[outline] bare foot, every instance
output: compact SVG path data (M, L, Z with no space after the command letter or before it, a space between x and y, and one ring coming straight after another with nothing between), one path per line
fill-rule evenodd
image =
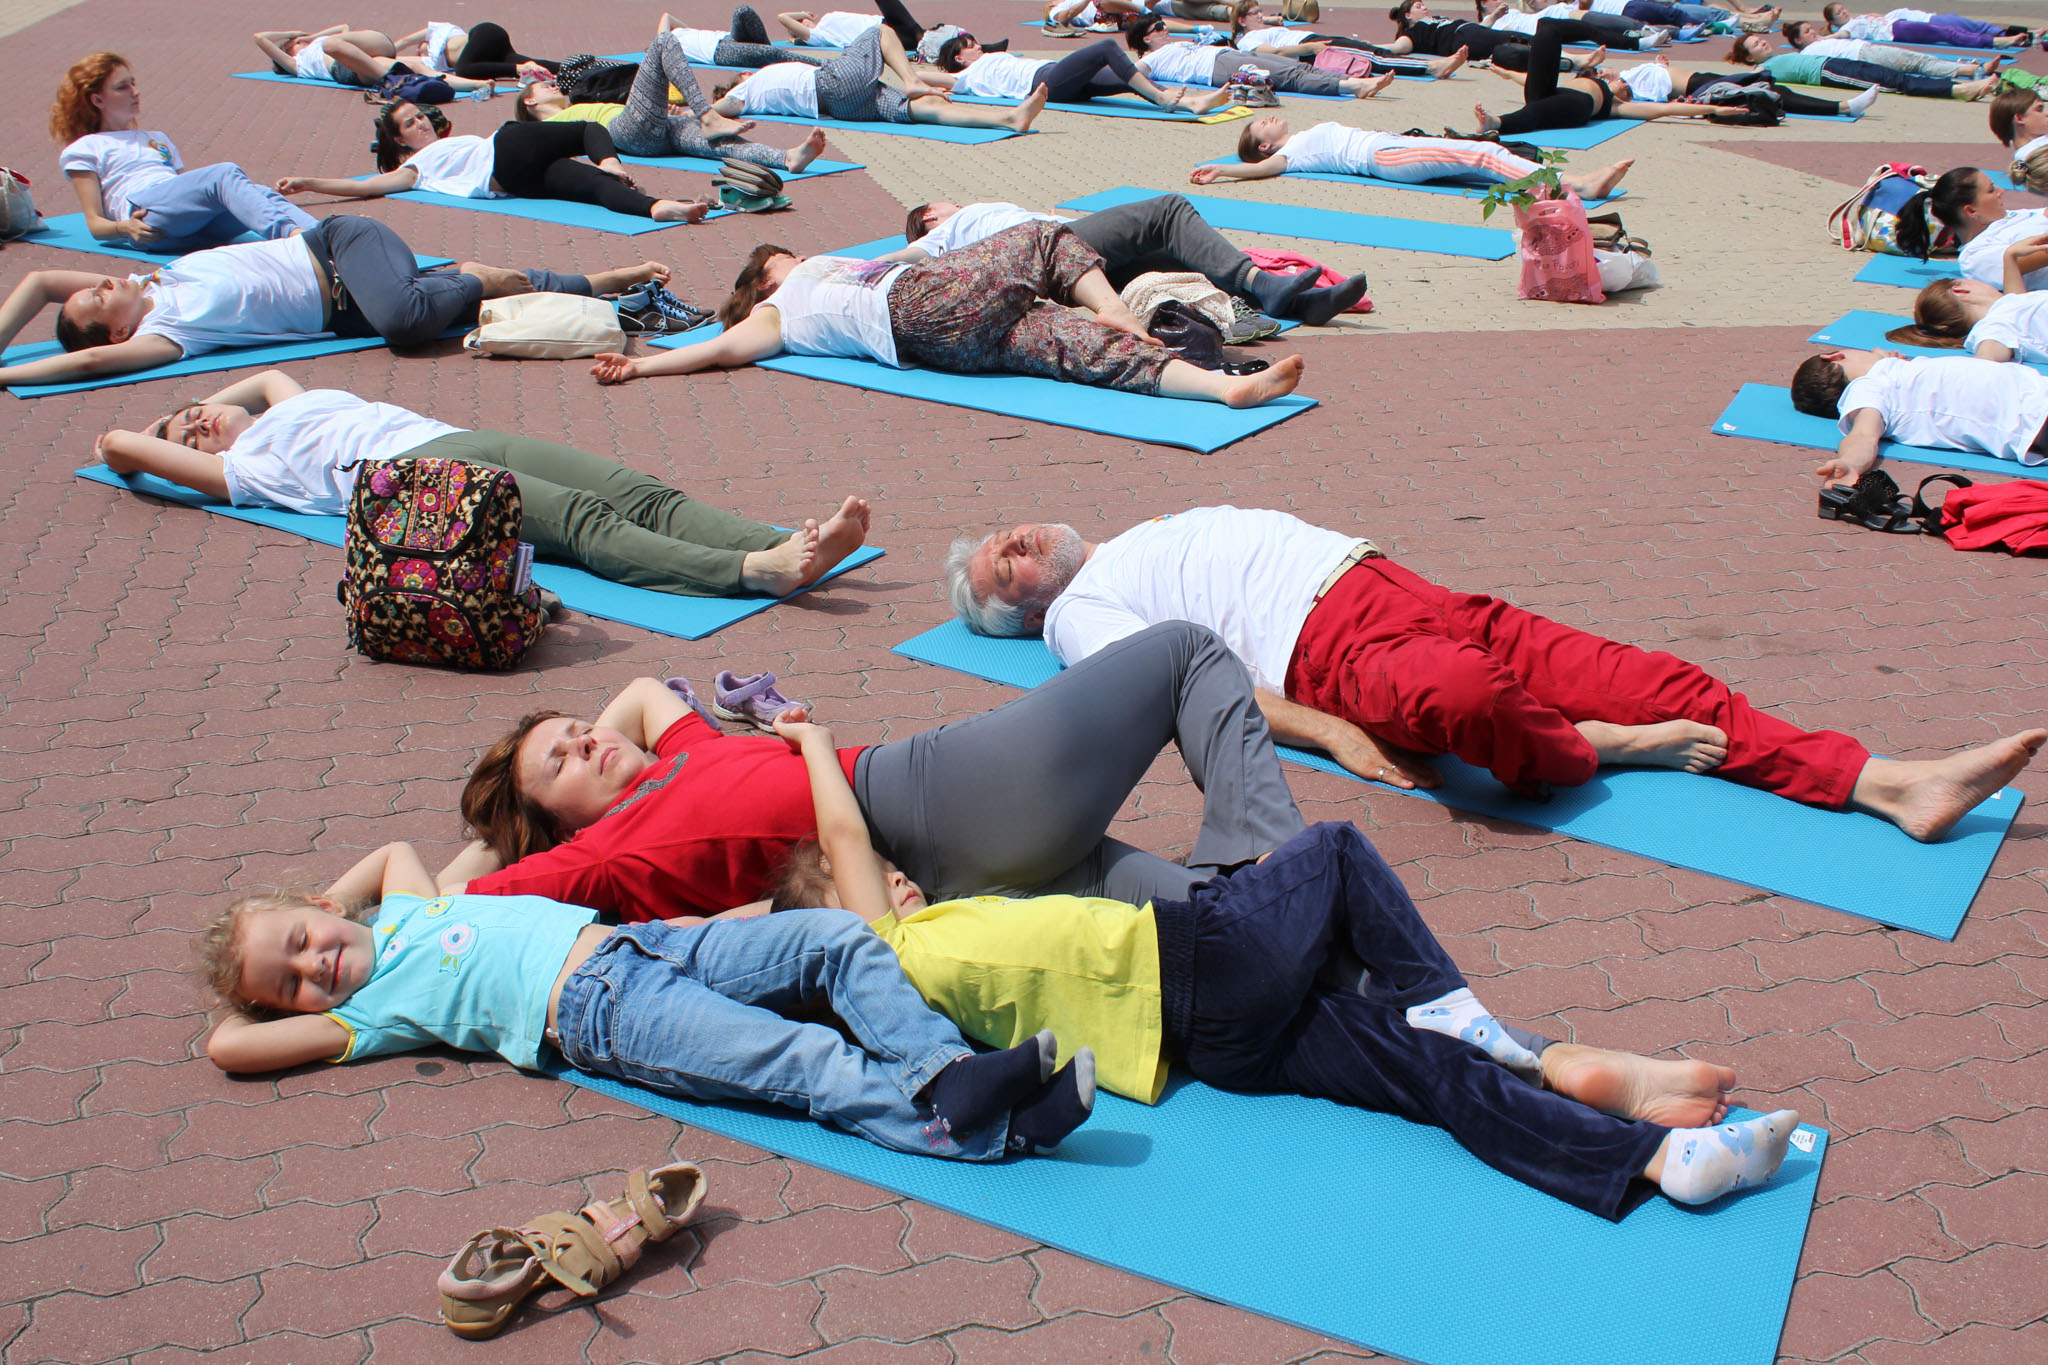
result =
M1595 750L1601 764L1627 764L1670 768L1702 773L1719 766L1727 758L1727 734L1717 728L1688 720L1674 720L1652 725L1628 726L1595 721L1579 722L1576 727Z
M823 152L828 137L824 128L813 128L803 142L786 153L786 170L793 173L802 171Z
M712 111L703 116L700 122L707 139L713 141L740 137L754 129L757 125L754 120L737 119Z
M2048 730L2034 729L1934 761L1870 760L1859 775L1851 798L1854 806L1890 820L1915 839L1927 843L1941 838L1969 811L1999 790L2028 765L2048 740Z
M664 282L671 276L670 267L664 262L646 261L634 266L591 273L588 277L594 294L601 295L617 293L649 281Z
M1633 159L1627 159L1594 172L1581 175L1566 175L1561 177L1562 183L1578 192L1582 199L1589 201L1604 198L1611 194L1619 182L1633 165Z
M1429 73L1433 79L1443 79L1451 75L1466 64L1469 59L1469 48L1461 47L1447 57L1429 65Z
M750 552L744 556L741 577L742 587L750 592L763 595L784 596L813 581L819 572L817 566L820 532L816 520L807 521L781 545L769 550Z
M1994 77L1975 81L1958 81L1952 84L1952 97L1959 100L1972 101L1980 100L1990 95L2000 82Z
M1580 64L1579 69L1580 73L1589 73L1595 70L1607 58L1609 50L1603 45L1593 50Z
M814 582L828 573L846 557L863 544L869 529L871 510L867 501L858 497L848 496L837 511L817 528L816 555L805 583Z
M653 205L650 216L654 221L696 223L702 221L710 211L709 205L699 201L677 201L663 198Z
M1024 102L1000 121L1017 132L1028 132L1032 124L1043 111L1049 99L1049 88L1041 83Z
M1226 90L1219 89L1207 90L1198 93L1183 89L1177 93L1176 102L1181 106L1199 114L1205 114L1213 111L1229 102L1230 96Z
M472 261L464 261L457 266L459 273L477 278L483 283L483 298L496 298L531 292L532 284L523 272Z
M1392 83L1396 77L1393 72L1387 72L1375 78L1347 80L1343 84L1356 99L1366 99L1374 97Z
M1305 361L1298 353L1275 362L1267 369L1251 375L1236 377L1225 389L1224 401L1227 406L1240 409L1256 406L1293 392L1300 382L1305 370Z
M1475 104L1474 112L1479 132L1484 133L1498 130L1501 125L1501 120L1488 112L1483 104Z
M1657 1060L1631 1053L1557 1042L1542 1052L1544 1086L1559 1094L1615 1116L1652 1122L1667 1127L1706 1127L1720 1122L1728 1110L1728 1096L1737 1083L1734 1069L1693 1060Z

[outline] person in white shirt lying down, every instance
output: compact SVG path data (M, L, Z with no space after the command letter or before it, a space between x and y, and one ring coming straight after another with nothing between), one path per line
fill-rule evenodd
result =
M910 66L902 44L893 30L884 24L866 32L838 57L819 66L795 61L763 67L731 85L717 88L711 111L731 119L749 115L785 115L814 119L822 116L849 122L929 123L958 127L1006 128L1019 133L1029 131L1050 96L1042 85L1013 108L988 108L951 104L946 91L923 80ZM885 69L898 76L902 89L884 84L880 77Z
M1200 95L1181 89L1170 95L1147 76L1113 38L1102 38L1053 61L986 52L970 32L948 38L939 48L934 70L923 73L924 81L961 95L1019 101L1041 85L1048 90L1050 100L1064 103L1088 101L1095 96L1134 92L1156 107L1205 114L1231 101L1227 91L1206 88Z
M142 432L110 430L95 443L95 453L113 473L154 475L244 507L268 507L321 516L346 513L361 466L401 457L454 459L513 471L523 505L520 536L545 557L572 562L614 582L690 596L784 595L814 582L862 544L870 516L867 502L850 496L824 522L812 519L793 532L728 514L612 460L551 441L487 430L468 430L339 390L305 389L280 371L270 369L180 408Z
M727 329L715 339L638 358L599 354L591 372L602 383L747 365L783 353L867 358L897 368L914 365L949 372L1024 374L1151 395L1205 400L1240 408L1256 406L1293 392L1306 366L1296 354L1249 373L1205 370L1178 358L1147 334L1102 272L1103 260L1062 223L1034 220L928 263L910 264L831 256L805 257L770 243L756 247L717 316ZM1086 319L1068 307L1038 308L1041 298L1078 306L1095 315Z
M970 627L990 636L1042 633L1053 654L1068 665L1156 621L1180 620L1210 627L1252 672L1256 698L1277 741L1321 747L1353 773L1404 787L1437 785L1435 773L1412 756L1452 752L1525 796L1587 782L1603 764L1657 766L1715 775L1812 805L1873 813L1922 841L1939 840L1967 812L2009 782L2048 741L2048 729L2035 728L1933 761L1881 760L1847 734L1800 729L1754 708L1725 683L1686 661L1573 629L1486 595L1447 590L1391 562L1353 533L1325 530L1278 511L1220 506L1157 518L1096 545L1068 525L1028 524L954 541L944 569L949 600Z
M1241 165L1199 165L1189 175L1193 184L1268 178L1293 172L1351 174L1407 183L1446 181L1497 184L1526 177L1542 169L1538 163L1519 157L1495 143L1477 140L1407 136L1326 122L1295 134L1286 116L1270 115L1252 119L1240 134L1237 150ZM1608 197L1634 163L1628 158L1587 174L1562 174L1559 182L1588 200Z
M1247 255L1208 225L1185 196L1171 193L1067 219L1005 203L958 204L938 200L913 207L906 216L905 233L909 246L880 259L913 263L934 259L1030 221L1065 222L1082 241L1103 257L1107 279L1120 288L1147 271L1196 272L1227 293L1247 298L1269 317L1294 319L1312 326L1324 325L1362 300L1369 283L1362 273L1328 287L1315 287L1316 271L1281 277L1256 268Z
M1881 441L1887 438L1909 445L1979 452L2027 466L2048 464L2048 377L2029 367L1973 357L1908 358L1886 350L1840 350L1810 356L1796 368L1791 387L1791 401L1798 411L1837 422L1843 435L1835 455L1815 470L1827 485L1852 484L1879 462Z
M1126 31L1125 41L1150 79L1165 84L1193 84L1224 87L1238 70L1249 65L1262 71L1275 91L1334 97L1372 98L1396 78L1391 71L1373 77L1343 77L1288 57L1207 46L1171 37L1162 18L1151 14L1136 19Z
M1887 332L1887 340L1920 347L1956 349L1977 358L1997 362L2015 361L2032 366L2048 365L2048 291L2001 290L1976 279L1945 278L1926 285L1915 299L1914 324ZM2010 250L2015 253L2030 251L2048 256L2048 235L2016 244Z

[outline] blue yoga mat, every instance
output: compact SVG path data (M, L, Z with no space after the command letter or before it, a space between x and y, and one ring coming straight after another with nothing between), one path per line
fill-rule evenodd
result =
M1954 259L1924 261L1909 257L1879 254L1874 256L1853 276L1856 281L1918 289L1938 279L1960 277L1959 264Z
M1575 128L1545 130L1520 135L1520 139L1542 147L1566 150L1587 150L1640 126L1642 121L1630 119L1608 118Z
M555 1063L549 1073L632 1106L925 1202L1170 1286L1427 1365L1769 1365L1776 1352L1828 1138L1805 1125L1772 1183L1695 1210L1652 1196L1616 1224L1582 1212L1485 1167L1437 1129L1315 1098L1230 1094L1193 1082L1171 1084L1156 1107L1099 1092L1092 1118L1050 1155L982 1165L893 1152L781 1109L686 1102Z
M777 115L749 114L744 117L760 122L793 124L808 127L821 127L831 131L891 135L964 145L988 143L1023 135L1006 128L966 128L924 123L845 121L822 117L810 118Z
M548 199L512 198L473 198L420 190L412 190L385 196L390 199L544 222L623 235L635 235L689 225L681 222L660 222L610 210L594 204ZM706 221L730 215L731 210L713 208Z
M1188 194L1188 200L1207 224L1221 230L1235 230L1359 245L1494 260L1504 259L1515 253L1512 237L1507 231ZM1162 191L1125 186L1061 203L1058 208L1087 213L1155 197Z
M627 164L716 175L722 171L722 162L713 159L681 156L659 157L641 157L622 154L620 159ZM818 158L800 173L771 168L786 181L798 181L845 172L865 169L864 164L839 162Z
M568 565L545 562L534 564L533 581L559 595L566 605L585 614L688 640L700 639L789 598L706 598L682 596L617 583ZM343 544L346 518L257 508L241 508L151 475L119 476L99 465L74 471L81 478L282 531L337 548ZM862 546L807 592L884 553L879 547Z
M45 219L43 227L19 239L22 243L45 246L119 258L154 267L171 264L186 251L165 251L135 248L123 242L103 242L93 237L87 227L82 212ZM260 240L254 233L243 233L234 243L250 243ZM224 245L228 243L213 243L209 245Z
M1876 816L1821 810L1731 782L1668 770L1608 768L1582 787L1558 790L1547 804L1514 797L1483 771L1446 756L1435 761L1444 785L1433 791L1403 792L1450 807L1547 830L1952 941L2025 795L2005 788L1965 817L1947 840L1921 845ZM895 647L900 655L1020 688L1031 688L1059 671L1058 663L1040 639L990 639L953 620ZM1283 758L1327 773L1359 780L1320 752L1280 746Z
M1253 435L1317 404L1317 400L1295 394L1249 409L1230 409L1220 404L1147 395L1015 374L956 374L915 368L899 369L868 359L779 355L757 363L760 367L871 391L988 412L1141 441L1211 452ZM650 340L649 345L671 349L711 339L719 333L713 324L683 334ZM835 254L860 254L861 247Z
M1489 186L1443 182L1414 183L1336 172L1298 172L1289 170L1285 178L1312 180L1366 187L1411 191L1475 199L1484 198ZM1619 189L1609 196L1582 201L1590 208L1627 196L1627 189ZM1210 165L1244 164L1234 157L1217 159L1201 164Z
M1714 424L1713 433L1833 452L1841 439L1836 423L1799 412L1791 405L1789 389L1760 384L1745 384ZM1906 445L1887 440L1879 445L1882 458L1963 470L1981 474L2008 477L2048 478L2048 466L2032 466L1975 452Z
M246 80L279 83L302 88L344 91L360 96L368 92L370 87L343 84L332 80L278 74L274 71L252 71L232 73L232 78Z
M174 377L243 368L270 367L308 358L384 347L383 339L374 338L335 338L215 351L149 369L70 382L13 386L8 390L20 399L84 391ZM9 348L0 358L0 364L19 364L61 352L56 341Z
M1046 110L1085 115L1124 118L1132 118L1195 124L1200 122L1201 116L1186 110L1165 110L1137 98L1126 99L1118 96L1106 96L1100 99L1072 102L1048 102ZM989 97L956 95L951 98L953 103L1015 108L1021 101ZM1227 105L1211 113L1220 113L1235 106Z
M1955 357L1967 354L1958 348L1939 348L1915 346L1887 339L1886 334L1889 330L1913 324L1910 316L1884 314L1857 309L1819 330L1808 339L1813 342L1854 349L1893 349L1910 356L1924 356L1934 358ZM2034 365L2034 369L2048 371L2048 366Z

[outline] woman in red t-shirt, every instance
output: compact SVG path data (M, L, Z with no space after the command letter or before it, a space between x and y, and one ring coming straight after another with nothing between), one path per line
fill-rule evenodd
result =
M1141 904L1160 894L1184 899L1194 883L1276 848L1303 828L1243 667L1208 628L1171 621L1109 646L1003 707L899 741L840 753L880 851L938 899L998 890L1099 895ZM804 760L777 738L722 735L661 682L643 678L627 686L593 722L546 711L527 716L480 759L462 795L462 814L482 842L448 870L473 894L543 894L629 921L711 914L764 897L797 841L816 832ZM1205 798L1202 830L1184 867L1105 837L1111 820L1166 743L1175 741Z

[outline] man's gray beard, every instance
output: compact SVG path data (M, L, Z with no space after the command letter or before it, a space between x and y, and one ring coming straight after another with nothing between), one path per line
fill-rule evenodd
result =
M1046 571L1041 581L1041 600L1031 605L1043 610L1072 583L1085 562L1085 540L1075 528L1067 524L1048 524L1048 528L1059 533L1057 540L1050 548L1044 560Z

